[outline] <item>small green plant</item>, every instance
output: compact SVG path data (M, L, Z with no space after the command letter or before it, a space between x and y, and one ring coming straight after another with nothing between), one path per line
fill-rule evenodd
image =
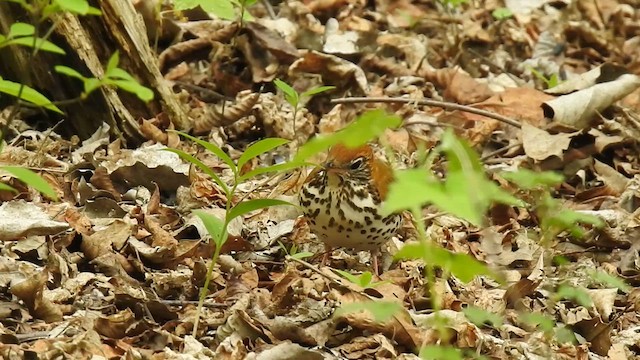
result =
M355 302L341 305L334 313L336 317L345 315L351 313L356 313L364 311L369 312L373 317L375 322L384 323L403 310L403 308L401 304L397 302L375 300L377 301L369 301Z
M104 75L101 79L85 77L77 71L71 68L64 66L56 66L55 70L59 73L75 78L79 79L83 82L84 90L80 97L81 100L86 99L91 92L103 86L115 86L125 91L135 94L141 100L146 102L150 101L154 98L154 94L152 90L139 84L128 72L118 67L119 61L119 53L116 51L110 58L106 66Z
M553 88L561 83L559 76L556 72L548 77L547 77L539 71L535 69L530 67L529 69L531 72L536 78L544 83L547 89Z
M193 330L194 337L196 335L203 303L207 293L214 267L219 257L221 248L227 240L229 223L234 219L250 212L272 206L283 205L292 205L286 201L274 199L258 199L244 200L237 203L233 203L238 187L241 183L258 175L270 172L277 172L289 170L305 164L300 162L290 162L254 169L244 174L239 170L252 159L279 146L286 144L288 140L277 138L267 138L250 145L243 153L236 162L220 148L214 144L197 138L182 132L176 132L182 136L195 142L222 160L229 168L233 175L233 182L229 185L219 177L214 170L208 167L197 158L179 149L164 149L176 154L186 161L197 167L210 177L223 191L227 198L225 218L221 219L203 210L193 211L202 221L214 244L215 248L206 276L204 285L200 293L197 313Z
M526 169L519 169L518 171L512 172L503 172L501 176L517 185L522 190L527 190L524 194L528 201L532 203L537 216L540 220L541 235L540 242L546 244L562 232L567 230L573 237L582 237L584 234L583 224L599 227L603 226L604 222L600 218L593 215L578 212L565 208L559 200L555 199L551 196L551 192L552 188L562 183L563 179L561 175L550 172L537 172Z
M296 122L297 114L299 110L301 105L305 103L315 95L331 90L335 88L334 86L321 86L310 89L301 93L299 93L292 87L290 85L279 79L274 79L274 85L283 92L285 100L292 106L293 110L293 128L295 133L296 126Z
M355 275L348 272L337 269L332 269L346 279L355 284L365 289L369 288L373 288L382 284L387 281L372 282L373 276L372 272L366 271L359 275Z
M512 17L513 17L513 12L508 8L504 7L501 7L497 8L492 11L492 15L496 20L501 21L508 19Z
M298 247L296 244L292 244L290 248L287 249L287 248L282 242L278 241L278 243L281 248L285 253L287 255L295 259L300 259L300 260L314 255L313 253L309 252L298 252Z
M249 7L256 3L258 0L173 0L175 10L181 11L191 9L200 6L205 11L225 20L251 20L252 18L250 14L245 10Z
M440 3L445 6L453 8L457 8L464 4L468 3L470 1L468 0L439 0Z

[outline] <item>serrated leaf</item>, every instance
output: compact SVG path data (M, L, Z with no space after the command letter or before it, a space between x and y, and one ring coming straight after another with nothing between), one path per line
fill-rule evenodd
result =
M64 114L57 106L53 105L49 99L34 89L25 85L24 85L22 90L21 99L22 100L29 102L33 104L61 114ZM17 97L20 92L21 84L14 82L2 79L0 79L0 92L8 94L12 96Z
M231 158L221 149L217 146L213 144L203 140L197 138L183 132L172 130L180 135L193 141L197 143L203 147L207 150L220 158L224 163L228 165L234 174L237 174L237 168L235 164Z
M172 152L180 156L183 160L187 161L201 169L204 173L210 176L223 190L228 197L230 197L229 191L230 191L226 183L210 168L203 163L198 159L190 154L178 149L166 148L161 150Z
M195 210L192 212L201 219L207 231L212 238L214 242L217 246L222 246L226 240L226 236L223 238L225 231L225 222L214 215L203 210Z
M403 307L397 302L385 301L368 301L366 302L356 302L343 305L338 308L334 314L336 316L342 316L349 313L355 313L363 311L366 311L372 314L375 322L378 323L385 323L398 313L403 311Z
M381 134L387 129L394 128L400 125L402 121L398 116L386 113L384 110L379 109L366 112L360 116L352 123L343 129L335 133L328 135L315 137L300 148L293 161L303 161L316 154L325 151L334 145L341 143L348 147L355 147L363 145Z
M292 204L286 201L277 199L253 199L241 202L235 206L229 211L227 221L231 222L230 221L235 218L243 215L253 211L265 208L272 206L287 205L291 206Z
M287 143L290 141L285 139L279 138L265 138L249 146L242 154L238 160L237 165L238 168L242 168L247 162L256 157L272 149Z
M36 173L28 169L22 167L14 166L3 166L2 169L14 175L15 177L29 186L35 189L51 199L57 201L58 197L55 191L48 182Z

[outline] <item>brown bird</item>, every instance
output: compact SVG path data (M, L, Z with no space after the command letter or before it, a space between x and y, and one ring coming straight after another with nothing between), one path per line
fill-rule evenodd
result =
M366 145L355 148L349 148L342 145L336 145L330 149L327 161L310 173L303 186L300 196L300 202L311 229L325 244L326 253L323 259L324 265L333 247L343 247L358 250L369 250L372 254L372 266L376 275L378 272L377 255L381 246L391 239L401 225L401 214L392 214L385 217L381 213L382 204L385 199L389 185L392 179L392 170L388 164L375 156L371 147Z

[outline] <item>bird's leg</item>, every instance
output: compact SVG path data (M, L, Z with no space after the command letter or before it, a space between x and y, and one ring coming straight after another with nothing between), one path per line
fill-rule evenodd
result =
M332 251L332 247L326 244L325 245L325 250L321 263L322 266L326 266L329 261L329 257Z
M372 267L375 275L377 276L381 274L379 274L378 261L379 250L378 249L372 250L371 251L372 263Z

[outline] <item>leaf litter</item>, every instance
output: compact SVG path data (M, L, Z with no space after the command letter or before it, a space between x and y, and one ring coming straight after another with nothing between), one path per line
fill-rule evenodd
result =
M180 139L165 116L140 121L147 141L136 149L126 149L108 137L107 124L82 143L27 130L13 140L1 153L4 163L37 167L63 200L57 204L19 183L11 173L2 173L1 181L20 193L2 192L0 279L3 283L1 357L169 359L415 359L436 349L428 345L451 345L449 356L461 356L457 349L496 359L624 359L638 357L640 260L637 242L639 197L637 137L640 121L638 4L632 1L600 0L594 2L506 1L504 9L495 1L316 1L260 2L249 8L254 20L243 25L196 12L156 23L139 8L151 33L160 34L159 62L167 80L173 82L193 121L190 128L237 160L250 143L268 136L294 140L243 164L242 173L284 162L316 134L334 133L367 109L382 108L405 119L401 128L387 129L381 140L393 150L391 159L396 168L414 168L421 150L436 147L447 128L468 140L481 155L493 182L513 191L515 186L501 177L498 171L521 168L559 171L565 180L552 191L564 208L600 216L606 226L589 228L581 239L562 231L541 244L541 220L531 209L495 204L484 222L474 225L429 206L422 212L428 237L445 249L468 254L490 266L503 280L478 277L467 283L438 273L429 285L420 260L393 260L393 255L417 238L408 216L397 236L383 249L382 274L370 288L359 286L317 265L323 249L293 208L276 207L248 213L233 220L219 263L214 267L197 339L191 336L197 301L214 248L203 225L191 210L203 209L219 218L224 217L225 191L174 153L162 151L167 145L193 155L227 184L234 178L229 164ZM290 174L264 175L240 184L235 204L244 197L293 199L305 176L297 170ZM320 86L336 86L333 90L310 97L297 112L270 82L279 77L299 93ZM332 267L356 273L367 271L367 256L342 250L332 253ZM372 300L393 314L383 321L366 312L336 312L338 308ZM451 102L491 112L493 117L446 107L421 105L420 100ZM331 101L344 96L366 97L372 101L350 104ZM442 299L442 309L432 309L430 288ZM377 103L377 97L402 98L403 102ZM315 256L292 260L307 251ZM496 17L506 9L512 16Z

